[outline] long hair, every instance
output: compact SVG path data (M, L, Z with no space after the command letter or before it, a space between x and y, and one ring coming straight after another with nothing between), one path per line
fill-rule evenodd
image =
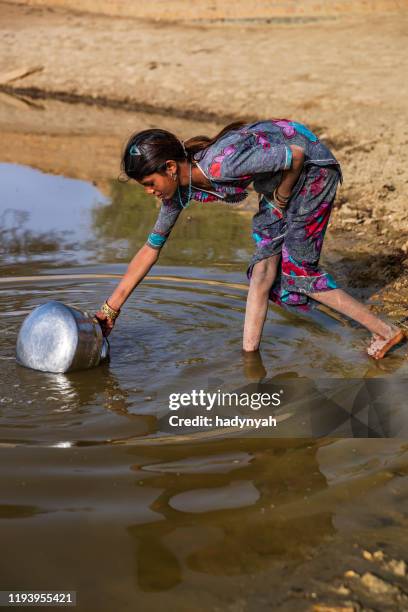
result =
M236 121L228 125L212 138L202 135L193 137L183 142L169 131L154 128L135 133L129 138L122 155L121 168L127 177L140 181L146 176L157 172L164 175L167 160L172 160L180 162L186 160L191 161L194 154L210 146L230 131L237 130L244 126L245 122Z

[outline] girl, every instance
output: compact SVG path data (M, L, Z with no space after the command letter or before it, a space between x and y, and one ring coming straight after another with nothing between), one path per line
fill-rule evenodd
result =
M162 205L156 222L144 246L136 253L120 283L96 315L100 322L104 335L109 334L124 302L153 266L181 211L194 199L203 203L212 201L239 202L247 196L246 188L252 183L259 196L259 211L253 216L252 227L256 248L247 271L250 281L247 299L243 338L243 350L249 353L258 349L270 299L277 303L305 308L310 298L332 308L362 324L373 334L367 354L379 360L405 336L400 329L379 319L365 306L340 289L333 278L318 266L323 241L338 184L342 179L339 164L328 148L304 125L286 119L248 123L231 123L212 139L205 136L194 137L183 143L173 134L165 130L151 129L134 134L129 140L123 154L122 169L126 175L144 186L145 191L160 198Z

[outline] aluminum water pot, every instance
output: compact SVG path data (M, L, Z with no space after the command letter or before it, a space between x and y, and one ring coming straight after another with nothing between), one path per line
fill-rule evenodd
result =
M96 366L109 357L109 344L103 336L101 328L97 320L87 313L58 301L49 301L33 310L24 320L18 335L16 350L16 358L18 363L26 367L41 371L58 373L91 368Z

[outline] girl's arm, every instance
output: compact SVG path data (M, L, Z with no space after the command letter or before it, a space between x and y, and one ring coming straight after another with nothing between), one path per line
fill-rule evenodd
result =
M103 333L107 337L113 328L117 314L124 303L136 287L143 279L159 258L159 254L169 235L182 209L180 205L172 200L165 200L162 204L157 220L144 246L139 250L131 261L125 274L116 288L107 301L108 307L105 312L100 309L95 315L101 325Z
M107 301L108 305L118 312L124 303L136 287L143 279L158 259L160 250L151 247L146 243L135 255L129 264L126 272L116 288ZM114 325L114 320L107 316L105 312L99 310L95 315L100 323L102 330L104 336L108 336L112 330Z
M135 255L129 264L126 272L118 285L107 301L109 305L115 310L120 310L124 303L136 287L143 279L158 259L160 251L145 244Z
M298 180L303 168L305 155L302 147L295 145L290 145L289 147L292 153L292 162L290 168L282 172L282 179L277 190L279 195L285 198L290 197L293 188Z

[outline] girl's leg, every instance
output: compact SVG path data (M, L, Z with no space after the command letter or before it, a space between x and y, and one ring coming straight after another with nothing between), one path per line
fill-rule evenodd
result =
M253 266L247 298L243 339L243 351L256 351L259 346L263 328L267 313L269 296L269 292L273 284L276 277L280 258L280 254L263 259Z
M376 316L364 305L336 286L334 280L327 274L315 274L321 271L318 265L322 246L336 192L339 177L336 171L331 168L311 168L308 172L303 188L288 208L288 230L282 250L282 270L283 288L289 292L297 290L347 316L360 323L373 333L373 338L367 353L377 359L382 358L391 347L401 341L404 335L398 327L386 323Z
M267 374L267 372L263 363L261 354L259 350L254 351L243 351L243 368L244 374L246 378L251 380L260 382Z
M383 357L388 350L403 339L404 335L401 329L396 326L388 324L375 315L364 305L341 289L336 288L331 290L318 292L308 293L309 296L358 322L372 332L373 336L372 341L367 351L369 355L377 359Z

